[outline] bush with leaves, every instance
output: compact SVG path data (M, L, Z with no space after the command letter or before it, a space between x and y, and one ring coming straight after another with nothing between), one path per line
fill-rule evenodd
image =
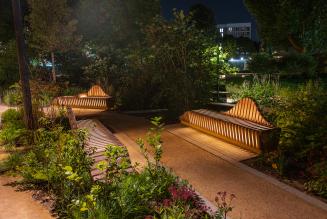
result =
M315 180L316 177L318 181L324 180L327 183L325 175L326 168L327 142L326 132L327 128L327 117L325 112L327 105L327 101L326 88L320 85L319 82L314 82L310 81L306 85L300 86L298 92L294 93L289 92L287 97L281 99L281 104L272 112L277 115L276 122L277 126L281 128L281 133L279 149L279 156L282 161L282 166L277 167L281 170L282 174L303 174ZM308 187L315 184L309 182ZM313 185L311 190L315 190Z
M11 106L21 106L22 104L22 96L20 84L16 83L12 85L8 89L3 92L3 102L8 105Z
M303 54L291 53L278 60L277 64L277 68L278 68L281 75L290 76L294 76L294 75L298 76L313 77L316 75L317 66L317 62L314 57L308 54Z
M260 74L273 74L278 73L278 69L276 63L276 62L273 58L273 57L266 53L260 53L252 55L252 56L248 63L248 69L252 72Z
M91 183L90 167L93 161L88 156L84 150L84 146L85 132L81 130L71 131L65 131L63 127L57 124L53 125L53 121L43 118L40 121L40 128L34 132L34 142L33 149L26 154L20 171L26 183L30 183L38 185L44 185L48 192L56 196L56 209L59 215L69 215L70 213L68 206L70 205L73 199L77 199L90 191Z
M265 75L261 76L258 75L254 77L252 81L244 81L242 85L239 87L235 87L229 86L227 90L231 89L233 91L232 96L232 98L236 101L246 97L250 97L254 99L259 105L262 109L266 107L272 107L276 102L276 96L280 90L280 88L278 80L272 79L269 75Z
M29 136L29 132L27 131L23 122L23 112L19 110L11 109L9 109L1 114L1 125L2 127L0 131L0 143L6 147L7 149L11 149L17 146L28 146L29 140L32 136Z
M265 53L259 53L252 56L248 64L249 70L255 73L262 74L279 74L283 76L292 77L297 76L310 77L314 77L316 74L317 62L313 56L309 54L300 54L292 53L282 56L284 57L277 58Z

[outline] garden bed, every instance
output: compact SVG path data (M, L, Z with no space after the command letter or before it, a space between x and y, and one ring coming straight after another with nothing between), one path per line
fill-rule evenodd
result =
M310 195L326 203L327 203L327 199L317 195L312 192L308 192L306 188L305 187L305 183L309 180L304 177L302 177L294 175L291 177L282 176L276 172L278 171L271 166L262 164L261 157L256 157L246 160L242 161L242 163L246 164L246 165L259 171L276 179L281 182L286 184L300 191Z

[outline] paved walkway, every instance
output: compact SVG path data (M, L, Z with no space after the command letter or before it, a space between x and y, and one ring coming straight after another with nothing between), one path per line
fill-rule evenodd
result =
M8 183L14 182L17 178L6 176L0 176L0 219L53 219L48 210L32 198L32 192L24 191L25 192L16 191L15 187L8 185Z
M234 203L235 207L230 216L235 219L327 219L327 205L288 186L275 180L271 180L265 175L245 166L223 154L220 156L215 155L198 147L196 143L182 138L168 131L163 132L163 155L162 162L168 167L172 168L175 173L181 177L188 180L194 187L199 192L205 197L213 203L215 195L218 191L225 191L236 194L237 198ZM123 144L128 144L129 148L133 148L134 155L138 153L134 141L139 137L144 137L149 126L149 122L141 118L109 112L96 115L103 123L116 131L116 135ZM214 140L209 144L215 144Z

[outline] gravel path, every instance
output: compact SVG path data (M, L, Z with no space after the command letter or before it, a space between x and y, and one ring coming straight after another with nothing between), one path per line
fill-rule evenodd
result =
M0 178L0 219L53 219L48 210L43 206L32 198L32 192L26 191L17 191L16 192L17 188L10 185L10 183L14 182L18 179L14 177L6 176L2 175Z
M162 161L164 165L172 169L176 174L190 182L198 192L210 201L214 203L215 194L219 191L225 191L236 194L237 198L234 203L235 207L230 216L235 219L327 219L327 205L296 190L296 192L282 183L274 183L265 176L258 176L261 174L255 174L251 168L241 168L237 163L232 163L228 159L214 155L183 139L167 131L163 132L163 139L164 143L163 150L164 151ZM141 118L124 115L110 112L100 114L96 115L104 124L116 131L116 135L125 134L130 140L125 142L119 139L124 145L135 140L139 137L144 137L149 126L149 122Z

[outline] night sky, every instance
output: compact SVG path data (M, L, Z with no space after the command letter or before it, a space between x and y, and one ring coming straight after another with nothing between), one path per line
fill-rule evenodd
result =
M161 0L163 15L167 18L171 18L172 14L171 12L173 8L181 10L188 11L189 7L197 3L200 3L205 5L209 8L215 12L216 20L217 24L229 23L250 22L252 23L252 35L254 40L257 40L255 22L253 18L247 10L243 3L243 0Z

